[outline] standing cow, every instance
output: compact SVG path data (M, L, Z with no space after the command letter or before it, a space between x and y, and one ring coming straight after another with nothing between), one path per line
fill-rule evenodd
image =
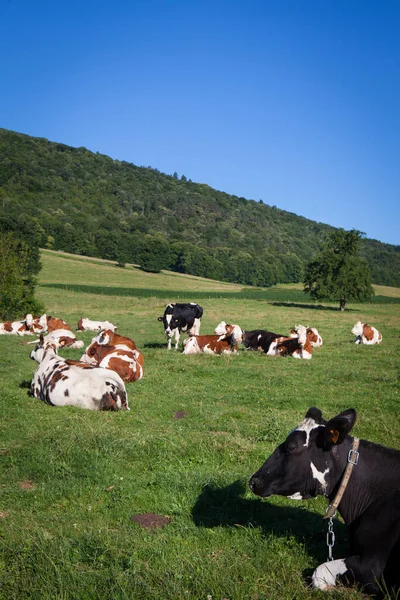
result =
M250 489L257 495L265 498L277 494L297 501L323 495L330 501L329 517L338 509L349 531L351 555L347 558L329 561L317 567L312 577L313 588L324 590L335 586L337 580L348 585L359 583L368 593L378 594L385 585L390 589L398 589L400 582L399 566L400 562L400 451L349 436L356 419L356 410L348 409L326 422L318 408L310 408L302 422L273 453L250 480Z
M175 349L178 349L180 334L182 331L186 332L190 335L199 335L201 320L203 313L203 308L196 303L171 303L166 306L163 316L158 317L158 321L163 322L164 328L168 343L168 349L171 349L171 340L173 336L175 339Z

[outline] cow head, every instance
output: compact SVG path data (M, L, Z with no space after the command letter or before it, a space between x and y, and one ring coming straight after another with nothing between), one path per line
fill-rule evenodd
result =
M363 335L363 331L364 325L360 322L362 321L358 321L354 326L351 331L351 333L357 336L361 336Z
M164 322L163 323L165 332L167 336L171 336L173 330L178 328L179 326L179 319L170 312L166 311L164 315L159 317L158 316L158 321Z
M218 324L214 331L218 335L220 336L220 340L230 337L233 345L236 345L242 342L243 332L240 326L232 324L227 324L223 321Z
M316 408L310 408L305 416L304 420L290 433L286 439L273 453L255 474L250 479L250 488L257 496L268 497L276 494L299 500L311 498L320 494L329 496L341 474L338 471L337 462L334 458L340 451L341 446L354 425L356 418L356 411L350 408L328 421L323 420L321 411Z
M39 363L41 363L46 353L49 351L57 355L57 351L60 346L64 345L63 342L59 342L53 339L51 340L45 340L43 334L40 334L39 340L34 349L30 354L30 359L34 360Z
M307 334L308 328L300 324L295 326L294 330L291 331L291 337L298 337L298 341L301 346L304 346L306 342L307 338Z
M25 322L27 329L30 329L33 325L34 321L33 316L32 314L27 314L25 318Z
M104 329L100 331L98 335L93 338L91 344L95 342L96 342L101 345L109 345L114 335L113 331L109 329Z
M308 326L304 327L298 324L295 328L290 331L290 337L294 338L299 336L299 328L303 334L304 339L304 330L305 328L306 337L310 342L312 346L319 347L323 345L322 339L317 329ZM303 342L303 346L304 344L306 342Z

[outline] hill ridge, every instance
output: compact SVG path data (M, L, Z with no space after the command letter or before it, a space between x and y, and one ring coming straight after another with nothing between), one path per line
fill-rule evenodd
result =
M0 202L3 209L0 225L5 228L30 230L41 247L118 261L122 264L134 262L151 271L165 268L178 272L247 285L267 286L301 281L304 266L320 248L324 238L334 228L264 203L215 190L205 183L195 183L183 176L167 175L152 167L141 167L97 153L21 133L0 129ZM370 266L374 284L400 286L400 247L365 238L363 245L363 253Z

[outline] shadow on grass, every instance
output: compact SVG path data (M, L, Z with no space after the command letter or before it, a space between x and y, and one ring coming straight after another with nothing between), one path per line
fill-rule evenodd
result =
M167 348L167 344L165 343L151 342L149 343L145 343L141 346L144 348L154 348L152 349L158 348L156 349L162 348L166 349Z
M24 380L19 384L19 388L22 389L28 389L29 391L31 384L31 380Z
M279 302L275 301L269 303L274 306L293 308L300 308L310 310L320 310L329 311L340 312L340 308L338 307L327 306L318 304L319 305L313 304L309 304L290 302ZM350 312L355 312L354 309L345 308L345 312L349 313Z
M328 523L318 514L309 511L304 507L288 507L276 506L255 496L252 500L242 497L246 490L243 481L237 481L225 487L221 488L207 483L192 510L192 517L196 526L211 528L224 526L229 527L241 526L260 527L265 537L271 535L288 538L293 536L298 543L305 544L307 550L315 560L316 565L326 561L328 552L326 541ZM335 520L334 526L336 538L335 557L345 557L348 551L346 527L340 522Z

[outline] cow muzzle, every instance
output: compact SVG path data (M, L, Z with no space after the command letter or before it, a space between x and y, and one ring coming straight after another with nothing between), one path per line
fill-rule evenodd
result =
M267 497L273 494L265 490L265 483L263 479L259 477L255 476L252 476L249 483L250 490L255 494L262 497Z

